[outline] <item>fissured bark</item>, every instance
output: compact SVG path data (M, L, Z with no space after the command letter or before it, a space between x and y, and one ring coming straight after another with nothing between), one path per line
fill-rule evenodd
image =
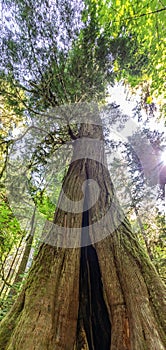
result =
M78 228L84 234L83 227L88 226L88 234L92 243L87 247L78 248L78 243L83 237L76 237L76 247L70 248L56 247L52 244L43 244L35 260L26 283L14 306L2 322L0 346L2 350L99 350L165 350L164 298L165 292L165 287L148 257L139 244L121 210L115 195L113 187L107 168L102 141L96 145L98 154L98 160L84 158L76 159L76 154L80 151L80 147L93 147L94 143L86 142L86 138L103 140L102 130L101 126L85 125L80 130L81 145L79 140L75 140L74 157L64 181L63 190L71 200L80 201L83 195L81 186L85 180L92 179L96 181L100 189L99 199L89 210L84 210L85 200L81 212L76 214L58 209L55 214L54 224L67 228L61 242L69 238L72 228ZM85 192L85 199L90 201L94 191L88 186ZM64 193L60 194L60 202L62 202ZM91 154L95 153L96 149L91 150Z

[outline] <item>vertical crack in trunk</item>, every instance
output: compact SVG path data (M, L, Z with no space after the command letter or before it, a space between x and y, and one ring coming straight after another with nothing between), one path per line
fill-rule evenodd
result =
M83 349L94 350L109 350L111 343L111 326L107 309L104 299L103 294L103 287L98 259L97 254L95 249L92 245L88 245L90 246L81 247L80 269L79 294L79 309L77 329L77 349L79 350ZM87 227L88 231L89 221L89 211L85 210L83 213L82 223L82 227ZM88 185L87 185L85 193L84 205L84 209L88 207L87 205L89 200ZM80 333L82 337L84 333L84 339L80 339ZM86 348L84 347L86 343Z

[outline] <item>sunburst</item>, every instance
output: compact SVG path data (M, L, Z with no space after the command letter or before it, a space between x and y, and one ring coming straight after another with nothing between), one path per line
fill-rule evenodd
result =
M166 165L166 149L162 152L161 157L161 159L162 165Z

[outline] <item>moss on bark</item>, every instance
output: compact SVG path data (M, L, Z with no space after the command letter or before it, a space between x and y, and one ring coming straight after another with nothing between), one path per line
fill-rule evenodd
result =
M78 202L82 197L82 183L87 179L93 179L97 182L100 189L100 195L98 201L88 210L89 230L90 239L93 243L89 249L89 254L84 255L84 259L80 258L80 248L67 249L54 247L47 244L43 244L34 263L22 292L10 312L3 321L1 329L0 348L6 350L69 350L97 349L97 339L102 339L98 331L97 317L100 324L100 333L104 324L106 337L110 334L112 342L101 345L102 350L107 349L109 344L110 350L165 350L164 296L165 288L157 273L148 257L140 246L132 232L129 223L123 215L116 198L110 176L103 160L104 151L101 147L99 151L99 162L89 159L80 159L73 162L70 166L64 182L63 188L67 196ZM66 228L83 227L82 213L78 214L67 213L58 208L53 222ZM97 130L86 125L81 130L83 136L91 135L92 139L97 133L99 139L102 140L102 131L100 126ZM89 314L85 306L93 313L93 329L92 334L97 338L92 342L90 338L90 324L86 319ZM91 286L91 298L87 297L86 285ZM79 285L80 272L82 268L83 283ZM85 269L85 265L91 269L90 276ZM100 224L107 213L107 220ZM76 143L75 153L80 145ZM84 305L81 314L79 306ZM95 255L93 263L89 260ZM59 200L64 200L62 194ZM85 147L90 147L84 142ZM66 235L71 231L66 230Z

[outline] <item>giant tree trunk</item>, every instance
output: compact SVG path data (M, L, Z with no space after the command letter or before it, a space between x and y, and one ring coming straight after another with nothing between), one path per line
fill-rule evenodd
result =
M71 229L82 230L81 236L76 236L76 246L71 248L55 247L51 238L50 243L42 245L31 270L27 281L21 293L10 312L2 322L0 348L4 350L101 350L164 350L165 339L164 332L164 298L165 288L149 258L140 246L118 204L104 158L104 152L102 142L96 143L98 160L84 158L76 159L75 155L80 152L80 147L91 147L86 138L88 137L102 141L102 127L84 124L81 128L80 139L75 141L73 161L64 180L63 189L67 196L74 201L81 201L82 197L81 185L86 179L92 179L96 181L100 189L100 194L96 203L87 211L86 201L91 203L92 189L87 185L81 213L75 213L64 211L59 208L55 214L54 224L67 228L61 240L62 244L70 237ZM91 244L87 247L83 246L85 242L84 233ZM77 247L80 239L82 243L82 248ZM63 192L59 200L63 202ZM91 148L95 147L92 142Z

